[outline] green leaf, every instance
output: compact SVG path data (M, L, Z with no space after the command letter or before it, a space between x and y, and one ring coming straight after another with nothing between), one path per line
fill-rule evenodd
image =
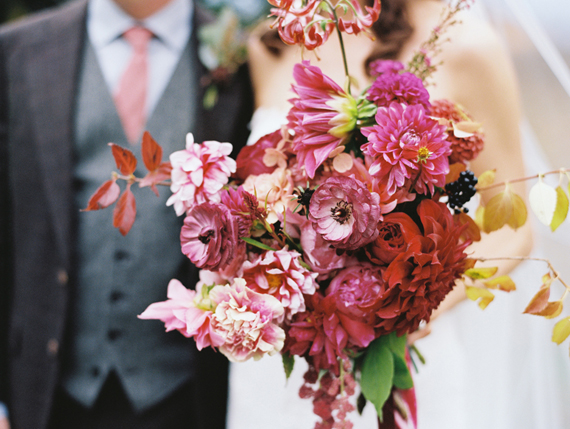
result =
M569 200L561 186L557 186L556 191L557 195L556 206L552 220L550 224L551 231L555 231L562 223L566 218L568 214L569 204Z
M384 404L389 397L392 389L394 374L394 355L390 348L390 340L385 337L380 337L370 344L364 358L361 373L361 389L366 399L372 403L375 407L379 417L382 418L382 409Z
M260 242L256 240L249 237L242 237L241 239L247 243L256 247L266 250L274 251L277 250Z
M402 389L409 389L413 387L413 380L410 373L406 360L401 358L395 354L393 354L394 358L394 376L393 383L397 388Z
M288 380L293 370L295 362L294 356L289 354L290 353L283 353L282 356L282 361L287 381Z

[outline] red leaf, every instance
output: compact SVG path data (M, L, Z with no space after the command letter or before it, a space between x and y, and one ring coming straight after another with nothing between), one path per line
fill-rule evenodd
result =
M130 150L121 147L113 143L109 143L112 149L112 153L116 163L117 167L123 175L128 176L134 173L136 168L137 162L136 158Z
M136 214L136 203L135 198L130 188L130 183L119 199L113 213L113 226L119 229L120 233L124 236L129 232L135 220Z
M89 199L87 207L82 211L91 211L96 210L103 209L107 207L116 201L119 196L120 192L120 188L118 184L113 180L109 180L101 185Z
M170 179L172 167L170 162L164 162L158 167L159 168L149 172L139 183L139 187L145 187L150 186L154 193L158 196L158 191L156 185L166 180Z
M161 146L154 140L148 131L145 131L143 135L142 142L142 153L143 161L147 169L151 172L159 168L161 164L163 151Z

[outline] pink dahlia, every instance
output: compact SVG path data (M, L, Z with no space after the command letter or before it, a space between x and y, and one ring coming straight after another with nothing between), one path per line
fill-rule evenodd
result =
M208 346L216 347L223 344L224 338L213 329L211 323L211 318L213 313L209 303L201 301L201 290L195 291L185 288L180 281L173 279L169 282L167 294L168 300L151 304L143 313L138 316L141 319L157 319L164 322L167 332L177 330L187 337L194 337L196 342L197 348L200 350Z
M386 60L378 60L371 64L372 73L378 75L368 91L367 99L371 101L378 106L388 106L393 102L408 104L421 104L428 111L430 110L429 93L425 88L422 80L412 73L408 72L399 72L404 67L395 66L396 61ZM385 61L389 64L382 65Z
M368 263L362 263L345 269L339 272L332 280L326 291L326 295L334 300L338 311L353 319L367 324L373 326L376 319L375 311L382 305L382 298L387 288L382 276L382 268Z
M212 271L223 270L231 263L240 245L238 241L238 222L231 214L229 209L222 204L204 203L195 206L190 210L184 221L180 236L182 251L197 267Z
M350 250L355 250L364 246L374 240L378 234L377 225L381 217L380 200L378 194L370 192L364 184L358 180L351 177L338 176L340 177L331 177L318 187L311 199L309 209L309 216L317 233L321 235L323 239L336 248Z
M316 170L329 156L338 154L335 150L346 143L356 125L357 111L356 101L331 79L324 75L318 67L311 66L307 60L294 66L294 77L296 82L292 89L298 97L290 100L293 105L288 115L289 126L295 133L293 148L297 155L298 162L305 167L308 176L314 179Z
M240 277L244 278L249 289L257 292L271 295L278 299L285 309L284 318L290 320L292 315L305 310L304 294L309 295L313 294L318 286L315 280L317 274L309 271L301 265L301 255L297 252L286 248L276 251L267 251L253 260L244 262L240 272Z
M250 230L255 220L262 218L265 216L263 209L259 207L259 203L256 197L245 190L241 186L236 190L229 188L227 192L221 193L221 204L228 208L232 216L236 219L238 226L238 237L241 238L250 236Z
M420 203L417 210L423 229L423 234L417 235L410 240L406 249L395 257L384 272L384 279L388 285L388 290L383 296L382 305L376 313L381 320L377 326L382 334L396 331L399 335L416 330L422 320L429 321L432 311L437 308L446 295L453 289L455 282L464 273L466 255L464 251L470 242L461 240L465 227L456 222L445 204L426 199Z
M230 158L233 146L229 143L222 143L215 141L206 141L201 144L194 143L193 135L189 133L186 139L186 150L171 153L170 160L172 165L171 178L171 187L172 195L167 202L168 206L173 205L177 215L181 215L190 209L193 205L208 202L220 202L219 193L228 182L230 175L236 171L236 162Z
M274 321L283 315L283 307L277 299L269 295L255 292L245 287L245 280L237 278L231 286L215 286L210 292L210 296L216 307L212 320L212 325L216 332L224 338L224 343L219 346L220 351L232 362L239 362L247 360L252 357L257 360L267 354L272 355L279 352L283 346L285 338L285 333Z
M362 132L368 139L368 143L362 144L362 150L366 155L371 157L370 174L377 177L381 181L386 183L386 189L389 194L395 194L399 188L412 186L415 191L421 194L434 193L434 186L443 187L445 183L445 177L449 170L448 157L451 153L450 144L446 139L445 128L427 115L423 105L408 105L392 102L389 107L379 107L376 116L377 125L362 128Z

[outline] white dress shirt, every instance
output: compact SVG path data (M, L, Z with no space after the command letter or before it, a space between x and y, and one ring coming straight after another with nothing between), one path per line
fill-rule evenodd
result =
M151 115L168 83L187 44L192 30L191 26L193 10L192 0L173 0L153 15L142 21L137 21L120 8L113 0L91 0L88 5L87 20L87 34L96 54L103 76L111 94L115 93L122 75L128 64L132 53L132 47L121 35L130 28L136 25L143 26L151 31L154 36L151 40L148 48L149 62L149 77L146 104L145 106L147 118Z

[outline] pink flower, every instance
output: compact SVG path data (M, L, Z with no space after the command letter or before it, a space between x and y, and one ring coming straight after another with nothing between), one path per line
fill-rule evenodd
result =
M309 208L310 218L317 233L321 234L324 240L328 241L333 247L349 250L355 250L366 245L375 239L378 233L376 227L381 217L380 200L378 194L370 192L362 182L350 177L339 176L330 178L317 188L312 197Z
M167 202L168 206L173 205L178 216L190 209L193 205L208 202L220 202L219 192L228 181L229 176L236 171L236 162L228 156L232 153L232 145L228 143L222 143L215 141L206 141L201 144L194 143L193 135L189 133L186 140L186 150L171 153L170 160L172 165L171 178L171 187L172 195Z
M377 125L370 127L362 128L362 133L368 138L369 142L362 145L362 151L373 159L370 169L370 174L377 177L381 181L386 183L388 194L394 194L399 188L412 186L418 193L425 194L429 193L433 194L435 185L442 188L445 184L445 177L449 170L449 163L447 157L451 154L450 144L446 139L445 128L436 121L427 116L425 109L420 105L408 105L392 102L389 107L380 107L376 114Z
M363 12L358 0L348 0L352 7L351 10L347 9L347 13L343 15L343 11L342 7L337 7L337 14L339 14L339 30L348 34L357 34L370 28L379 17L381 9L381 4L380 0L374 0L373 7L365 6L366 14Z
M335 248L330 247L329 243L324 240L321 235L316 232L310 221L306 221L302 224L300 239L304 254L304 260L312 271L319 274L317 278L323 280L328 278L338 270L355 263L356 259L348 256L346 252L338 256Z
M267 354L272 355L279 352L283 346L285 338L285 332L273 321L283 315L283 307L277 299L269 295L255 292L245 287L245 280L237 278L231 286L215 286L210 292L211 300L217 304L215 312L212 318L212 325L216 332L223 336L225 342L218 348L230 361L237 362L244 361L252 357L257 360Z
M240 272L240 277L244 278L248 287L256 292L272 295L282 304L285 309L284 319L290 320L292 315L305 310L304 294L310 295L314 293L318 286L315 280L317 274L309 271L300 264L300 253L285 248L277 251L267 251L253 260L244 262Z
M138 316L141 319L157 319L164 322L167 332L177 330L187 337L194 337L196 342L197 348L200 350L208 346L216 347L223 344L224 338L213 329L211 324L212 308L205 302L201 302L200 298L202 294L202 290L198 288L198 294L194 291L185 288L180 281L173 279L169 282L167 294L168 300L161 302L151 304L143 313Z
M237 220L238 228L238 238L247 237L251 236L250 230L255 220L264 217L264 210L258 207L259 203L256 197L243 189L243 187L240 187L236 190L229 188L227 192L221 193L221 204L228 208L232 216Z
M423 81L412 73L408 72L400 73L399 71L404 67L401 64L390 60L377 60L370 65L374 74L378 75L368 91L367 99L371 101L378 106L388 106L393 102L409 104L421 104L428 112L430 109L429 94L423 85Z
M242 181L245 181L249 175L269 174L273 172L276 166L267 166L263 161L264 155L267 149L276 148L283 139L281 129L260 138L255 144L243 147L236 158L237 168L235 176Z
M212 271L223 270L231 263L240 244L238 240L238 225L236 220L231 214L229 209L222 204L204 203L193 207L186 217L180 234L182 251L198 268L202 268Z
M299 97L290 100L293 105L288 116L290 128L294 130L293 150L297 153L298 162L305 167L308 177L314 178L316 169L328 158L337 154L335 150L346 143L356 125L357 107L355 99L344 91L333 81L322 73L318 67L311 66L307 60L294 66L294 77L296 82L293 86L293 90Z

